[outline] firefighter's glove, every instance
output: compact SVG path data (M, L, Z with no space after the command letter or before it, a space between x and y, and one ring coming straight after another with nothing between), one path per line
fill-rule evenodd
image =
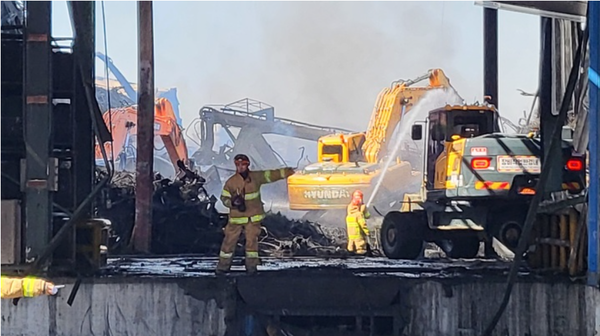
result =
M56 295L58 292L58 288L51 283L46 283L45 289L46 295Z
M232 201L231 201L233 206L237 207L243 203L243 199L241 195L236 195L232 197Z
M295 172L294 168L286 167L284 173L285 173L285 177L288 177L294 174Z
M56 285L50 282L45 282L44 287L44 293L49 296L52 296L57 294L59 290L60 289L66 287L63 285Z
M237 210L241 212L245 212L246 210L245 202L243 196L239 195L235 195L232 199L232 204Z

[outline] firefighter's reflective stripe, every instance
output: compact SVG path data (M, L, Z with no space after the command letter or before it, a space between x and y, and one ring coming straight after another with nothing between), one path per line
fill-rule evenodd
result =
M36 279L32 277L25 277L23 281L23 296L26 297L33 297L34 295L34 283Z
M232 224L247 224L249 221L256 222L263 220L265 216L264 214L260 214L258 215L257 215L249 217L238 217L230 218L229 221Z
M365 223L364 217L363 219L362 216L357 219L355 216L347 216L346 219L347 224L352 224L356 223L361 224Z
M508 182L502 182L482 181L477 181L474 188L480 190L480 189L501 190L509 190L510 188L510 183Z
M242 217L238 218L229 218L229 222L232 224L244 224L248 223L248 218L246 217Z
M260 193L258 190L257 192L249 193L244 195L244 199L247 200L252 200L260 197Z
M270 170L266 170L264 173L264 177L267 183L271 183L272 182L271 177L271 172Z
M228 253L221 251L220 252L219 257L224 258L231 258L233 255L233 253Z
M266 170L264 173L264 177L266 182L269 183L273 182L272 178L271 177L271 170ZM281 168L278 170L279 172L280 179L285 177L286 176L285 173L286 169L285 168Z
M246 257L249 258L258 258L259 256L258 252L251 251L247 251L246 253Z
M231 197L231 196L230 192L224 189L222 191L222 196L227 197Z

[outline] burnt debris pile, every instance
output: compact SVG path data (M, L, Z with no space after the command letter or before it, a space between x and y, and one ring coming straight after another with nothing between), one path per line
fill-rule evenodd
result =
M207 193L204 188L206 182L204 178L181 165L178 176L173 180L164 178L159 174L155 174L153 195L152 253L157 255L174 254L197 254L217 257L223 237L223 229L227 222L227 214L220 213L215 209L216 197ZM280 214L268 213L263 223L263 229L259 239L260 255L280 257L289 256L322 256L343 254L346 238L343 230L327 229L313 222L291 220ZM132 253L129 244L135 221L135 173L117 170L113 175L109 188L103 192L97 203L97 215L112 221L112 228L110 253L115 255ZM244 238L243 233L238 247L237 256L244 256ZM106 177L106 170L98 168L97 179Z
M279 257L294 256L322 256L343 254L346 250L342 248L346 242L346 237L344 231L339 229L330 229L322 227L318 224L307 221L291 220L279 213L268 213L263 223L263 228L259 241L260 255Z
M214 208L216 198L207 194L202 185L206 182L202 177L188 169L184 170L180 169L178 176L173 180L164 178L159 174L155 174L152 201L153 218L152 222L152 253L159 254L212 253L219 250L219 245L223 235L221 229L227 219L226 215L219 214ZM115 173L111 181L110 187L104 194L98 204L98 216L109 219L112 223L113 230L110 249L112 254L122 254L131 252L129 247L135 219L135 174L131 172L120 171ZM98 176L106 174L105 170L100 170Z

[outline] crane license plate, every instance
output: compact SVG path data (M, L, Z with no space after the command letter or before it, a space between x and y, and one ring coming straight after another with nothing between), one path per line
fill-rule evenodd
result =
M535 156L497 156L497 170L500 172L518 172L539 173L541 169L540 159Z

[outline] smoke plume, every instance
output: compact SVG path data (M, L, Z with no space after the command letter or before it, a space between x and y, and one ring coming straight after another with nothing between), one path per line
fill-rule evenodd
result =
M362 131L366 128L377 95L381 89L399 78L408 79L423 75L429 68L442 67L451 79L459 71L448 68L454 53L451 37L453 28L438 21L440 5L432 3L420 3L397 2L393 3L325 2L288 2L278 4L264 3L260 5L270 7L271 11L264 11L261 20L263 61L260 65L263 96L268 97L269 102L288 117L316 123L346 127ZM428 29L438 24L440 29Z

